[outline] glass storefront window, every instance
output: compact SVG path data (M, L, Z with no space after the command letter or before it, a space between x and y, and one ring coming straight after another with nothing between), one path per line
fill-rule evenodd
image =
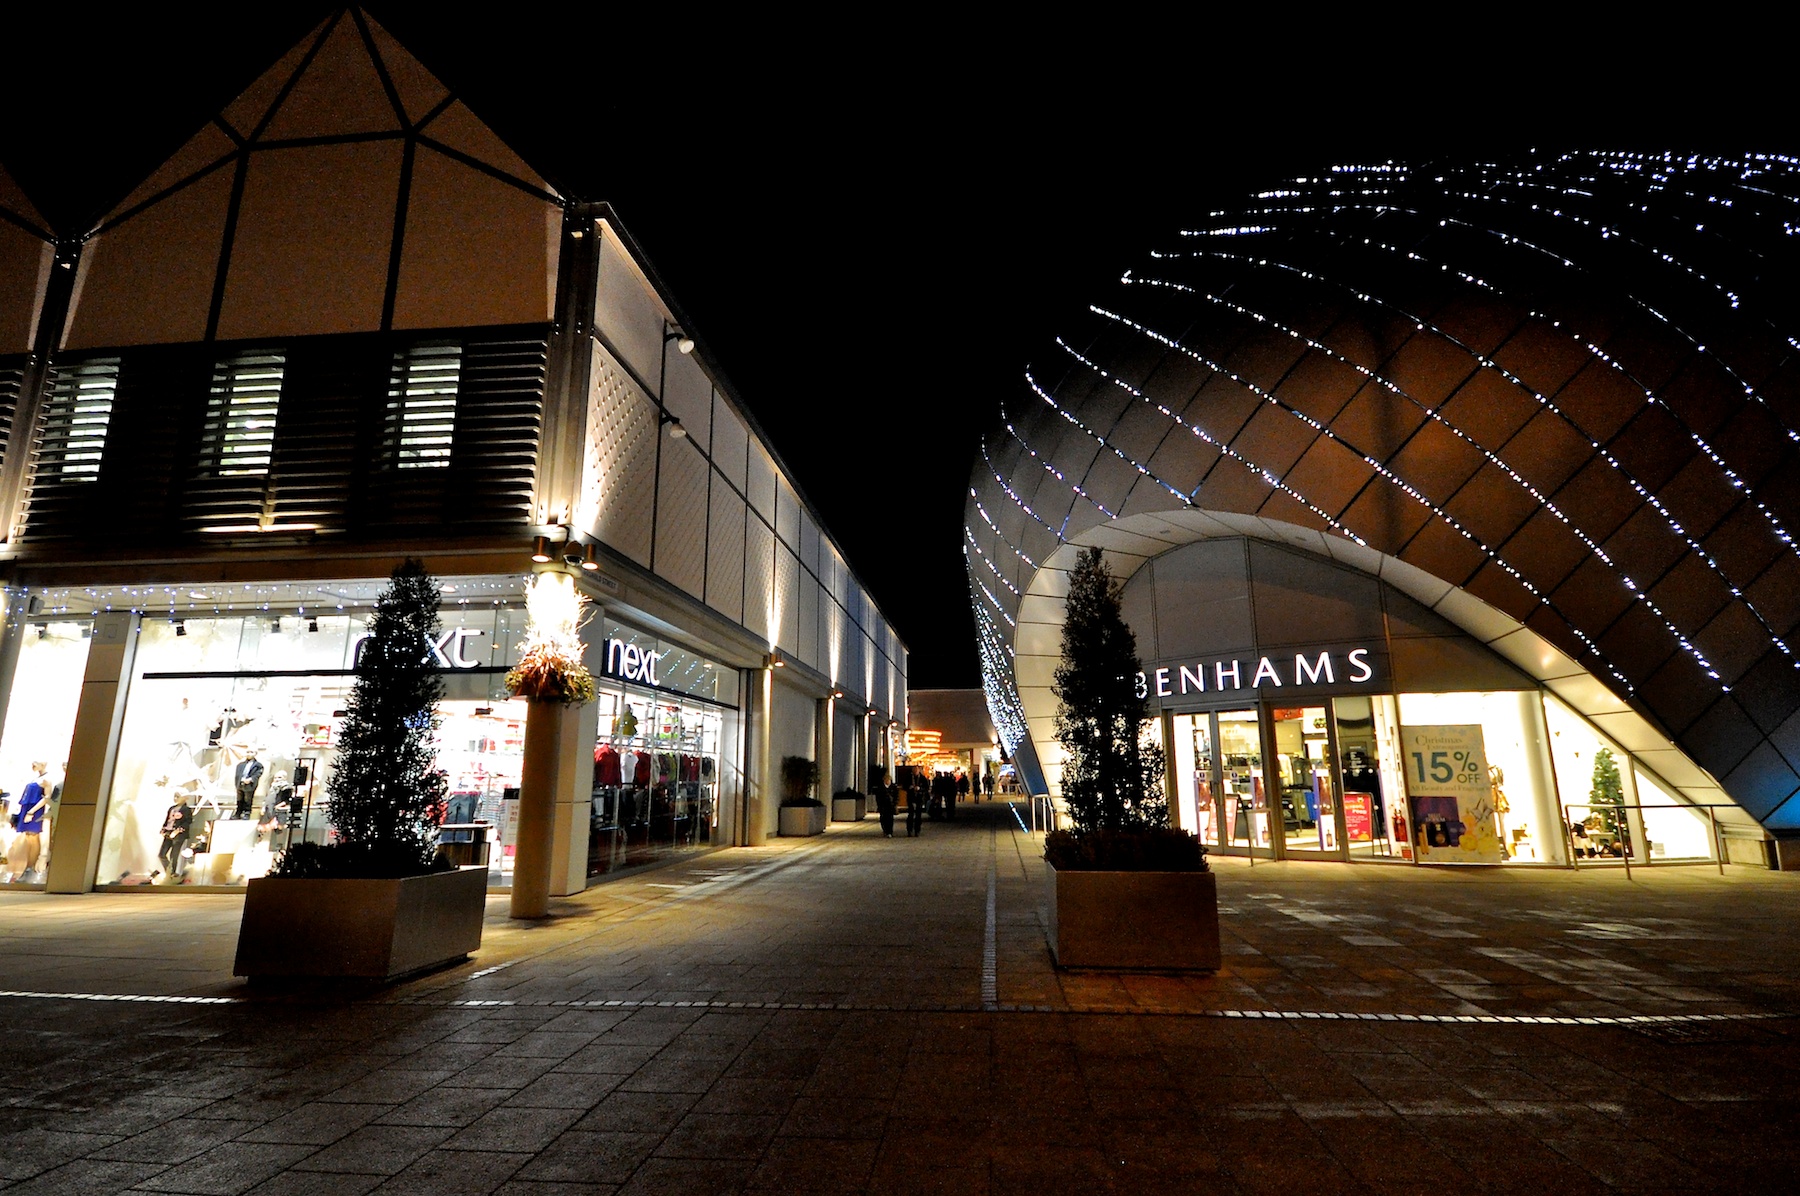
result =
M588 875L598 876L713 845L718 827L723 709L700 702L603 680L597 699L599 719L589 833Z
M258 611L243 615L146 618L141 623L100 852L98 882L103 885L236 885L267 872L277 851L298 840L324 842L329 834L324 807L337 734L355 678L349 673L366 629L364 612L299 615ZM523 610L482 603L442 608L443 638L438 647L445 681L439 763L450 776L450 801L443 821L488 821L500 829L488 861L497 874L506 872L505 793L519 785L524 703L506 701L503 665L524 622Z
M17 633L17 655L8 700L4 737L0 739L0 790L4 790L4 811L0 813L0 883L40 883L45 876L57 812L56 805L67 760L90 645L91 625L86 619L27 622ZM11 815L32 813L21 806L28 793L44 795L44 808L39 818L25 820L24 827L39 826L37 830L14 828ZM44 765L42 777L32 765Z
M1633 769L1638 802L1642 804L1641 816L1644 839L1649 860L1712 860L1716 853L1714 833L1706 812L1686 807L1641 770Z
M1560 862L1560 817L1545 760L1542 708L1535 691L1399 695L1399 752L1409 810L1407 837L1420 863L1467 864Z
M1641 836L1635 834L1636 812L1621 808L1637 804L1629 756L1558 700L1546 696L1544 706L1557 782L1577 862L1593 859L1620 859L1633 852Z
M1222 711L1217 715L1223 812L1222 833L1227 836L1226 846L1268 849L1271 845L1268 799L1265 787L1258 712L1254 710Z
M1339 847L1336 812L1337 800L1332 780L1327 716L1324 706L1278 707L1271 711L1272 752L1279 795L1277 808L1287 851L1336 852Z

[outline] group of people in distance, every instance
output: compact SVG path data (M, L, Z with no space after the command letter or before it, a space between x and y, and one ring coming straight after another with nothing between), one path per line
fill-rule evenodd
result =
M872 786L884 837L892 837L901 799L905 797L906 837L916 837L921 833L924 818L954 820L957 803L971 797L993 799L996 781L990 772L977 782L960 769L952 771L931 771L913 766L901 766L896 782L887 783L884 776L874 777Z

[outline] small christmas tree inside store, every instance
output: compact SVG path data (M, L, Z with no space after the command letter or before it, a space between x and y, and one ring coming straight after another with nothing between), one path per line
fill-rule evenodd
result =
M443 688L431 648L439 631L439 587L416 559L398 564L377 601L357 662L327 793L327 818L334 834L331 843L296 843L283 852L270 876L249 881L234 973L256 979L324 977L390 980L462 959L479 947L487 879L485 867L456 869L436 858L436 824L441 818L447 781L435 764L438 711Z

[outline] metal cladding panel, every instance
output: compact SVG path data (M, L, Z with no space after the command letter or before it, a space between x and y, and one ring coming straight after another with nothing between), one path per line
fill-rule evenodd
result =
M744 569L744 595L743 626L772 645L779 629L774 587L774 558L776 545L772 529L753 513L748 517Z
M709 466L691 439L672 439L665 436L661 440L657 492L654 567L656 573L695 597L703 596L705 589Z
M779 624L775 630L778 645L785 651L798 655L801 641L800 628L801 597L800 592L801 575L795 555L785 544L777 543L774 547L775 570L774 581L775 601Z
M742 419L730 407L722 395L714 391L711 450L713 464L733 486L741 492L746 490L748 459L748 431Z
M706 446L710 444L713 395L711 383L692 356L678 353L672 343L665 348L664 363L663 402L669 413L676 418L696 446Z
M796 492L786 478L778 476L777 516L776 520L777 532L784 543L797 552L801 548L800 525L801 510Z
M819 652L820 598L817 583L801 568L797 573L797 606L795 640L797 654L804 663L823 672L829 672L830 659Z
M746 510L742 499L716 474L711 487L705 598L707 605L735 622L746 623L744 605Z
M819 577L823 578L823 570L820 561L821 535L817 524L808 512L803 509L800 512L800 534L798 544L801 563L804 569Z
M603 230L599 250L594 322L603 338L636 373L652 385L660 378L665 318L661 305L645 285L626 252L608 230Z
M749 468L746 495L752 509L773 527L776 519L777 474L772 458L761 442L753 438L749 445Z
M6 285L0 288L0 356L22 354L30 349L38 307L46 290L53 261L53 246L0 218L0 279L6 280ZM0 171L0 187L5 184L4 174Z
M1744 739L1746 763L1765 749L1783 763L1733 775L1748 809L1787 809L1787 772L1800 778L1800 735L1773 739L1770 722L1789 710L1799 654L1800 373L1783 367L1800 339L1800 305L1778 280L1800 270L1786 215L1800 199L1800 163L1773 157L1680 159L1636 154L1570 154L1511 163L1344 168L1270 192L1189 232L1180 244L1130 268L1028 373L1012 424L993 433L970 481L970 571L990 686L1011 687L1007 653L1023 585L995 585L1009 557L1026 581L1055 545L1121 515L1172 509L1141 481L1127 492L1120 481L1139 466L1202 510L1263 516L1352 538L1478 596L1528 626L1677 736L1683 751L1727 770L1720 744Z
M596 378L590 392L582 489L582 509L587 513L593 533L604 543L647 568L651 563L653 502L659 422L659 411L646 393L610 355L596 345Z

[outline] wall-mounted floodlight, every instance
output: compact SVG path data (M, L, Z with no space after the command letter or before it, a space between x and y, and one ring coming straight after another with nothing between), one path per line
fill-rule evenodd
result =
M552 560L549 537L544 536L534 536L531 560L536 563L548 563Z
M690 355L696 346L693 339L678 328L666 329L664 338L665 342L674 341L677 349L683 355Z
M659 423L667 427L669 438L678 440L687 438L688 432L677 417L665 411L660 414Z
M785 667L786 662L778 650L772 650L765 658L764 667L771 668L778 668Z

